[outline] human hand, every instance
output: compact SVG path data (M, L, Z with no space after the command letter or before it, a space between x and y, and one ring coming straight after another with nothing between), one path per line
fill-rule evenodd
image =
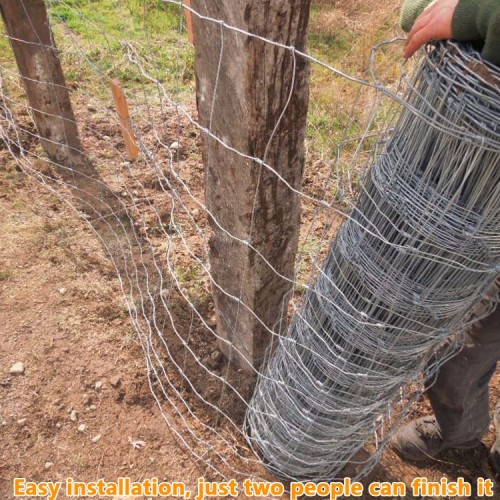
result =
M436 0L428 6L415 21L409 34L404 52L404 57L409 58L423 45L433 40L440 40L452 38L452 21L454 12L459 0Z

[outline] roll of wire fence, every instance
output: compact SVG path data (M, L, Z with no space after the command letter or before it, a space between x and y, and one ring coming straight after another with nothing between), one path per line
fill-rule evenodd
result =
M197 464L203 466L206 479L270 479L261 463L282 478L330 480L339 475L347 462L357 462L353 476L365 475L378 460L387 441L420 393L424 374L430 376L460 345L446 340L466 327L472 311L499 272L500 71L482 60L472 49L446 43L429 52L411 84L404 75L401 88L360 79L278 40L251 33L225 19L210 17L177 0L163 0L164 24L151 23L161 12L153 6L138 17L124 8L133 3L49 2L55 45L3 35L11 43L33 48L35 62L54 61L54 54L60 54L68 83L50 71L37 81L16 68L13 54L0 57L0 152L10 168L24 174L30 194L44 189L81 218L92 237L84 255L96 254L91 271L115 274L118 299L112 308L126 313L143 351L150 391L164 421ZM193 51L182 32L184 10L204 29L213 28L213 73L205 81L211 117L233 113L223 98L235 89L217 92L241 66L241 57L257 40L270 62L290 56L289 88L277 113L261 110L271 126L267 140L270 145L305 73L303 62L307 61L318 86L327 79L336 83L312 98L303 184L291 185L265 156L226 138L226 134L199 121L192 89ZM200 149L205 140L250 163L257 179L261 170L302 208L294 273L285 275L269 261L258 245L264 238L252 222L265 213L252 201L260 196L259 181L248 190L251 199L240 234L208 206L206 195L206 171ZM245 310L273 341L269 361L247 373L223 357L220 347L230 342L220 334L214 291L219 291L240 312ZM225 288L211 266L211 240L217 230L230 249L241 248L265 270L263 284L277 277L289 286L280 309L262 299L258 310L243 292L244 272ZM125 151L109 87L119 75L127 75L130 121L141 154L133 161ZM32 122L43 115L83 138L79 147L41 132ZM47 102L73 101L75 116L29 102L23 82L32 84L32 91L52 96ZM116 33L101 15L123 16L124 33ZM375 436L375 452L365 459L358 452ZM72 150L73 164L48 153ZM280 336L287 315L292 317L287 335ZM357 179L372 165L360 188ZM324 106L332 88L338 95ZM246 171L234 169L238 183ZM357 206L345 217L358 192ZM36 2L22 2L28 13ZM447 343L439 358L432 353ZM400 392L410 384L410 398ZM231 325L235 338L243 332ZM167 20L180 26L169 30ZM54 216L58 224L67 216ZM370 67L375 68L375 48Z
M450 336L462 332L473 318L471 312L500 272L500 69L484 62L474 49L447 43L430 50L406 95L404 107L390 132L378 144L356 206L334 240L314 286L307 292L302 306L276 348L258 384L246 415L248 439L276 475L293 480L330 480L337 477L347 462L359 462L360 475L366 474L375 463L383 446L369 458L360 460L358 451L379 431L388 408L398 399L402 387L432 376L443 362L456 352L460 342L453 342L437 356L433 355ZM391 435L389 430L380 442L385 444Z

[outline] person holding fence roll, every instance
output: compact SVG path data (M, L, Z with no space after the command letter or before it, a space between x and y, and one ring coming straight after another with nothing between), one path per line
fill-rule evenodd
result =
M495 307L499 299L500 276L473 313L478 319L466 332L464 346L458 354L443 365L435 377L427 382L426 392L434 412L433 416L418 418L400 429L392 439L392 448L405 459L415 461L425 461L433 458L443 451L449 449L472 449L479 445L489 425L489 397L488 384L495 371L500 355L500 307ZM423 45L433 40L453 39L475 44L485 60L500 66L500 0L405 0L401 14L401 27L409 33L404 53L405 58L409 58ZM490 451L490 461L496 472L500 475L500 438ZM500 423L500 410L495 421Z

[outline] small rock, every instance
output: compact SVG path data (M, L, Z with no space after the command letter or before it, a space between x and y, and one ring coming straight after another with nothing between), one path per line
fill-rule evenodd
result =
M110 136L104 135L103 134L102 139L107 141L111 140Z
M179 144L180 143L176 141L172 143L171 142L170 149L174 150L178 150L180 146Z
M84 405L88 405L91 401L91 396L89 394L85 393L84 395L83 393L83 401Z
M94 411L98 408L97 407L95 404L91 404L93 405L90 405L89 409L92 411Z
M132 446L133 448L137 449L141 449L146 444L145 441L139 440L132 440L132 438L130 437L128 437L128 441Z
M216 364L220 363L223 359L223 355L221 351L217 350L213 352L212 353L210 357L212 362L212 363Z
M219 351L217 350L206 356L202 360L204 365L210 368L214 369L218 368L221 363L223 360L223 354Z
M0 424L1 426L5 426L7 425L7 421L6 420L2 420Z
M78 414L76 410L71 410L70 415L70 420L74 422L76 422L78 417L77 416Z
M95 113L97 110L98 109L94 106L89 104L88 106L87 104L87 110L90 112Z
M96 390L100 390L103 386L103 382L101 381L99 381L95 383L95 388Z
M87 428L88 427L84 424L82 424L77 428L78 432L83 433Z
M55 424L56 428L61 428L62 424L59 422L58 422Z
M99 434L94 437L93 437L91 441L94 443L96 443L103 437L101 436L103 435Z
M44 465L44 469L47 470L51 468L54 464L51 462L46 462Z
M120 375L116 375L110 379L110 383L113 387L117 387L120 385L121 381L121 377Z
M66 293L66 288L60 288L59 291L60 294L63 295Z
M131 164L131 162L127 161L124 162L123 163L122 161L121 166L125 167L129 167Z
M24 418L22 419L17 420L17 424L22 427L26 426L27 420L28 419Z
M25 368L23 363L21 362L17 362L13 365L12 365L9 371L9 373L15 375L19 375L24 374Z

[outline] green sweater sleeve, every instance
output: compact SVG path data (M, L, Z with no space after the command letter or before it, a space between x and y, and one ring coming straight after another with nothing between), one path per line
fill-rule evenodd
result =
M479 41L483 42L483 47L482 54L484 58L495 64L500 65L500 0L459 0L452 21L452 28L453 38L460 41ZM401 26L406 32L410 31L413 24L416 19L433 0L405 0L401 13Z
M452 32L455 39L462 41L484 41L482 54L484 58L500 66L500 0L460 0L455 11L452 22Z
M401 12L400 21L402 29L406 32L410 31L415 21L418 17L433 0L405 0Z

